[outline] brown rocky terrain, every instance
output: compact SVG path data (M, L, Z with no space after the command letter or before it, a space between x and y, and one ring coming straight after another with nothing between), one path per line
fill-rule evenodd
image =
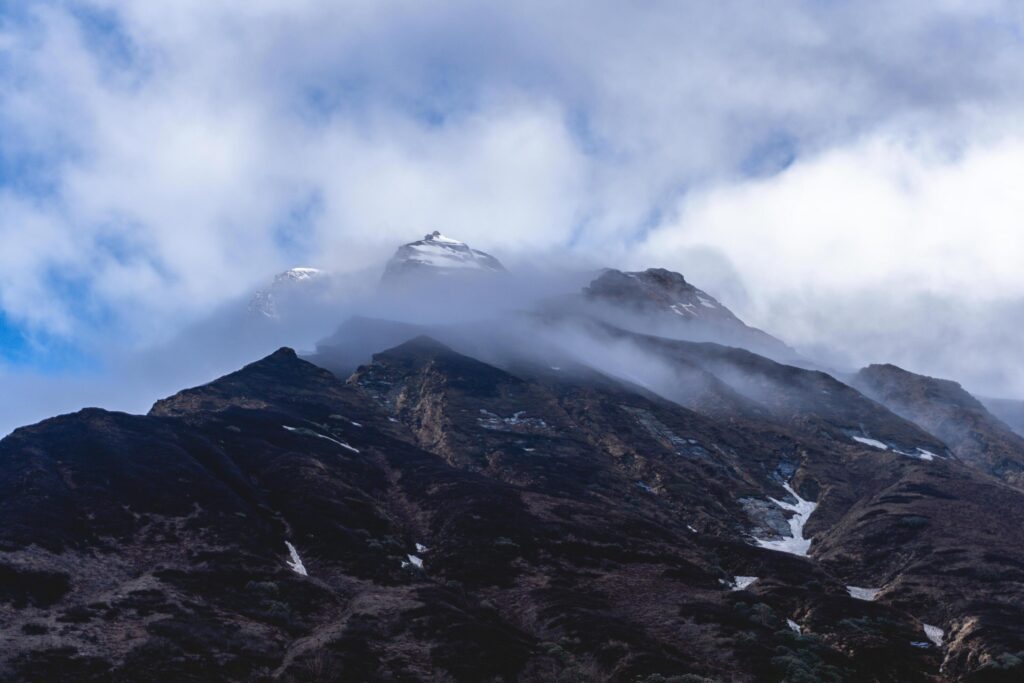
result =
M3 675L14 680L585 680L852 681L1015 680L1023 646L1024 494L947 456L928 461L833 437L847 427L838 407L815 418L830 428L811 432L802 421L775 418L800 404L732 421L701 414L584 366L499 368L457 353L426 337L377 354L345 382L284 349L227 377L158 402L147 417L88 410L20 429L0 443L0 495L6 524L1 532ZM771 499L799 504L784 486L815 506L806 519L807 557L758 546L794 538L788 511ZM879 590L874 601L852 598L848 586ZM891 433L915 429L890 413ZM929 641L924 624L943 630L942 640ZM883 429L884 409L877 408L874 428Z

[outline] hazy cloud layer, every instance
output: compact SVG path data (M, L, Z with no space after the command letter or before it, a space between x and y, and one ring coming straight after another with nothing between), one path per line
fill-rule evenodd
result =
M1021 373L995 369L1022 363L1011 341L1021 329L1011 315L1024 293L1019 198L1013 187L1024 165L1022 98L1024 91L1024 12L1018 2L955 1L750 3L746 2L379 2L316 0L50 0L0 10L0 310L21 335L53 335L86 346L146 345L166 338L286 267L301 264L356 271L386 258L395 245L437 227L512 261L529 256L677 268L761 326L805 348L823 349L836 361L894 360L1003 393L1024 391Z

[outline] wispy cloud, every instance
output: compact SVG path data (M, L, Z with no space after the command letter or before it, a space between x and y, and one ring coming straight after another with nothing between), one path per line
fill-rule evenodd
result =
M158 340L295 262L354 270L383 259L395 243L437 227L504 255L565 249L598 260L650 259L715 279L731 264L743 282L721 283L758 322L798 342L846 348L842 329L866 335L869 316L813 318L830 292L851 301L903 287L911 301L921 292L980 301L995 290L1012 294L1022 281L1003 267L1018 243L1002 237L1011 207L998 186L1000 169L1017 172L1024 74L1020 3L961 1L748 3L606 2L520 3L264 0L52 0L13 7L0 21L0 307L11 324L92 343ZM874 300L890 316L901 308ZM975 272L984 286L962 285Z

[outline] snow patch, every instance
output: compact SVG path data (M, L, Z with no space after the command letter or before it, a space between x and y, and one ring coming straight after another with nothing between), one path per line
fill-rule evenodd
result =
M880 588L869 588L850 586L846 586L846 589L851 597L859 600L870 601L874 601L882 589Z
M889 450L889 446L882 442L871 438L859 436L853 436L852 439L862 444L867 445L882 450Z
M718 307L717 303L710 299L701 295L697 295L698 300L702 306L713 309Z
M670 305L670 309L675 313L683 317L694 317L697 315L695 311L696 305L691 303L687 303L679 302L679 303Z
M304 428L298 428L286 425L282 425L287 431L313 436L330 441L335 444L355 453L361 452L356 448L346 443L319 433L315 431Z
M417 552L422 554L428 552L428 548L426 546L419 543L415 543L415 547Z
M743 590L758 580L759 577L753 576L736 576L733 580L730 590L734 591Z
M928 624L923 624L923 629L926 636L935 646L940 647L943 645L944 631L938 627Z
M286 561L287 566L294 572L303 576L308 576L307 571L295 547L288 541L284 541L290 554L290 560Z
M439 268L458 269L489 269L484 263L477 259L475 253L470 250L455 250L452 243L432 243L410 245L409 249L415 253L406 260Z
M458 245L464 245L465 243L455 239L446 236L435 230L432 234L426 236L424 240L443 244Z
M791 619L787 619L787 624L789 628L793 631L798 634L802 634L802 628L798 623Z
M423 562L421 558L416 555L412 554L407 555L408 560L408 564L414 566L419 569L423 569Z
M807 557L812 540L803 538L803 530L806 522L817 507L817 503L808 501L799 496L789 483L782 484L787 492L797 500L796 504L769 498L773 502L780 507L794 513L789 520L792 537L779 539L755 539L756 544L763 548Z

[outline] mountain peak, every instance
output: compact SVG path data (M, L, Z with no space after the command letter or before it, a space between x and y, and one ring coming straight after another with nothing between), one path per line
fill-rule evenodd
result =
M304 286L324 276L325 272L317 268L301 266L291 268L276 275L270 284L254 293L249 302L249 311L253 314L274 319L279 318L279 300L297 287Z
M383 283L405 280L410 276L439 276L492 274L505 271L504 266L494 257L484 252L472 248L462 241L446 236L435 230L420 240L405 244L399 247L387 266L382 279Z
M653 324L661 336L680 337L697 341L710 341L744 348L776 358L794 358L795 352L779 340L760 330L747 325L730 310L711 295L687 282L682 274L662 268L651 268L641 271L625 271L606 269L582 291L587 302L599 305L602 317L611 316L616 324L628 327L638 323L646 330Z
M646 311L664 310L686 319L736 317L711 296L688 283L682 274L661 268L652 268L642 271L626 272L608 268L583 291L590 300L604 300Z

